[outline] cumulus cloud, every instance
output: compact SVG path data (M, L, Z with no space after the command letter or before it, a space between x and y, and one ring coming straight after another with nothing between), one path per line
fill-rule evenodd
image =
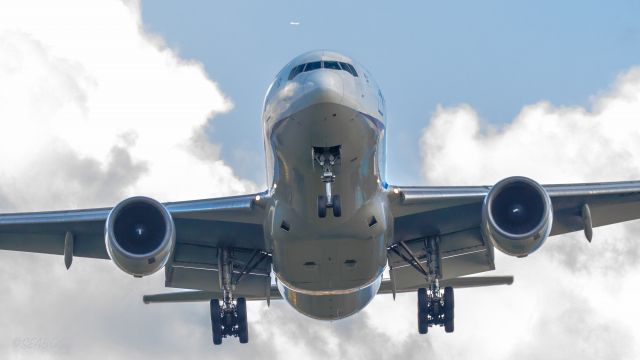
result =
M429 126L424 129L421 144L423 159L423 175L429 184L492 184L505 177L515 175L528 176L542 183L591 182L640 179L640 72L640 68L634 68L619 76L610 89L593 98L591 109L576 107L555 107L546 101L524 107L512 122L499 127L481 120L473 109L467 105L450 108L438 108ZM631 235L639 226L636 221L599 232L600 238L595 245L601 255L595 260L585 254L585 247L575 248L571 242L558 242L554 247L567 265L574 269L593 269L595 264L599 270L624 270L640 261L640 248Z
M0 191L10 204L24 209L81 205L109 205L129 194L146 194L165 200L173 200L243 192L255 189L254 185L235 176L232 170L218 158L215 145L202 140L208 119L217 113L230 110L232 104L207 76L201 64L181 59L158 38L144 32L141 27L139 5L135 2L102 1L95 3L68 0L63 2L29 1L5 3L0 14L0 160L2 166Z
M164 201L237 194L257 190L254 184L238 177L218 156L218 145L211 142L204 133L215 114L231 110L232 103L206 74L201 64L182 59L159 39L142 28L139 3L104 0L88 2L71 0L49 1L26 0L0 3L0 212L40 210L112 205L126 196L137 194L149 195ZM0 358L128 358L159 357L169 349L193 357L209 354L210 346L206 306L144 307L141 302L142 293L163 291L163 273L137 281L127 278L108 261L76 259L71 271L62 271L60 257L2 252L0 256L0 303L6 311L0 322Z
M640 179L640 68L632 68L619 76L611 88L593 97L589 108L558 106L543 102L525 106L512 122L502 125L495 125L480 118L470 105L462 105L449 108L439 107L423 132L420 144L423 163L422 171L427 184L446 185L492 184L505 177L515 175L528 176L542 183L592 182ZM499 270L516 274L516 285L510 290L518 292L518 300L530 305L510 306L496 313L497 322L509 326L519 326L509 321L517 311L527 311L529 319L520 319L521 326L529 333L527 337L518 337L518 330L494 345L511 350L505 352L506 358L638 358L635 346L640 337L640 332L635 331L631 314L637 315L634 304L640 299L640 293L637 289L640 252L636 239L640 224L636 221L596 229L593 244L588 244L581 233L552 237L538 253L519 261L498 254L496 266ZM475 292L480 296L491 296L491 289L481 289ZM489 333L496 331L497 324L491 324ZM476 345L469 345L470 353ZM465 325L465 319L457 318ZM493 341L488 337L482 341Z
M421 148L423 156L423 174L429 184L474 184L480 183L492 184L505 177L516 174L531 177L545 183L603 181L640 179L640 124L640 68L633 68L620 76L610 90L594 98L590 109L579 107L557 107L545 101L524 107L513 121L503 126L496 126L482 120L469 104L451 108L438 108L421 139Z

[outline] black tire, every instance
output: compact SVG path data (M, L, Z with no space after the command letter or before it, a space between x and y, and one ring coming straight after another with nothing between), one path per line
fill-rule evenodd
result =
M454 332L454 293L452 287L446 287L444 291L444 308L445 332L450 333Z
M212 326L212 336L214 345L220 345L222 342L222 328L221 319L220 304L218 299L212 299L210 302L211 326Z
M427 297L425 288L419 288L417 293L418 299L418 329L420 334L426 334L428 331L428 325L427 320L428 312Z
M318 214L319 218L324 218L326 217L327 209L327 198L324 196L320 195L317 200Z
M238 335L240 343L244 344L248 343L248 328L247 315L246 298L238 298L236 306L238 325Z
M341 200L339 195L335 195L333 196L332 197L332 208L334 217L341 217Z

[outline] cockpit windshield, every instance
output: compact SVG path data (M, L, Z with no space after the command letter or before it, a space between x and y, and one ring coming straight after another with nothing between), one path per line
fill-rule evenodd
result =
M340 66L339 66L338 62L334 61L324 61L323 64L324 66L322 67L329 69L341 70Z
M359 77L354 67L350 64L344 62L332 61L316 61L312 62L295 66L291 71L289 75L288 80L292 80L299 74L303 72L311 71L323 68L328 69L337 70L341 70L345 71L349 73L355 77Z

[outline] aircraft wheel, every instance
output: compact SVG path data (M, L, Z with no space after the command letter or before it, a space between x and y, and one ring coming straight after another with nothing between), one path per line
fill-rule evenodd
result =
M238 298L237 302L236 307L238 326L238 335L240 343L244 344L248 343L248 326L247 317L246 298Z
M444 310L445 332L450 333L454 331L454 295L452 287L446 287L444 291Z
M418 329L420 334L426 334L428 331L428 310L426 288L420 288L417 293L418 297Z
M341 215L341 200L339 195L335 195L333 196L332 197L332 205L333 213L334 217L340 217Z
M222 328L221 319L220 304L218 299L212 299L210 302L211 324L212 328L212 333L213 341L214 345L220 345L222 342Z
M326 217L327 209L327 199L325 196L321 195L317 198L318 215L321 219Z

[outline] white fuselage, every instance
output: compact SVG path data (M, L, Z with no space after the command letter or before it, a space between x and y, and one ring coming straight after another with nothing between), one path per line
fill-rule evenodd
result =
M300 312L317 319L337 319L351 315L363 308L376 294L386 262L386 248L392 229L384 193L385 129L385 116L384 100L378 87L366 69L344 56L329 51L316 51L300 55L281 70L267 92L263 114L265 146L269 190L273 203L265 227L267 246L272 250L274 270L282 296ZM321 181L323 169L314 158L314 148L340 147L340 159L333 167L336 181L331 184L331 193L340 197L342 213L339 217L333 216L330 210L325 218L318 216L318 197L326 194L326 184ZM306 70L292 76L291 70L301 65L311 63ZM343 64L335 69L335 63ZM316 69L313 64L322 66Z

